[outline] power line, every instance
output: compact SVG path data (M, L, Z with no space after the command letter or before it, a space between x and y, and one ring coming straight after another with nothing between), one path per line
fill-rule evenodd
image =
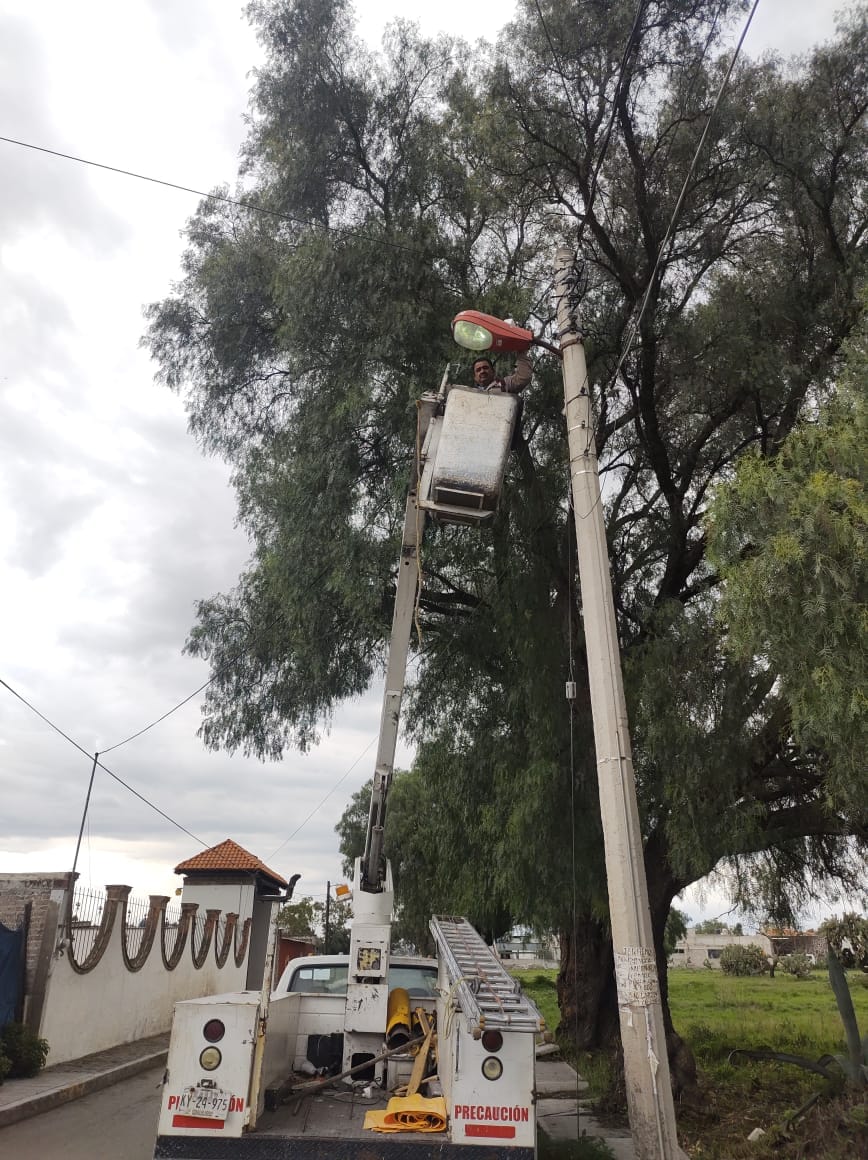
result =
M638 315L609 383L609 388L614 384L634 342L649 302L652 288L666 250L673 237L675 228L686 198L688 188L715 115L720 105L743 44L755 13L758 7L759 0L754 1L713 104L706 121L664 236L660 246L654 266L649 278Z
M221 663L212 674L210 678L172 707L158 717L123 740L101 751L102 754L106 754L141 736L176 712L209 686L243 655L249 649L250 643L238 649L231 657ZM277 622L278 618L276 614L264 627L262 631L267 634ZM327 569L323 569L313 583L318 584Z
M597 182L610 142L626 70L647 0L640 0L621 59L615 87L613 94L611 112L599 155L591 175L587 203L580 223L577 246L580 246L585 227L592 211L597 189ZM550 49L569 109L575 123L579 125L579 118L574 108L558 53L542 12L540 0L534 0L536 11Z
M640 0L620 63L618 76L612 100L612 107L600 154L593 171L589 189L588 205L580 225L578 242L581 244L585 226L592 210L596 195L598 178L608 149L617 113L618 105L621 95L621 89L626 73L627 66L647 0Z
M51 156L195 195L201 198L253 211L314 231L321 230L339 237L348 237L407 253L427 261L435 260L433 255L415 247L383 237L374 237L359 230L310 221L257 203L212 192L207 192L175 182L89 159L22 140L0 135L0 141ZM502 267L480 263L477 268L484 273L495 274L501 272ZM456 290L460 288L444 283L449 289Z
M208 193L182 184L78 156L32 143L0 135L0 141L77 163L173 189L230 205L248 209L299 225L315 229L315 224L277 210L251 202L212 192Z
M152 721L123 740L100 752L106 754L141 736L176 712L220 677L245 654L255 641L251 641L239 648L216 668L209 679L171 708ZM318 586L332 566L327 563L310 583L311 588ZM267 634L277 623L280 614L276 614L264 626L261 634ZM371 525L370 520L362 529L369 529ZM301 619L297 616L296 623Z
M156 719L123 740L100 752L106 754L136 739L165 720L185 705L210 685L219 674L219 670L205 682L183 699Z
M77 750L105 772L128 791L170 823L206 848L208 844L173 818L97 759L98 755L90 753L30 702L6 681L0 677L0 684L4 687L53 730L62 737Z
M349 775L364 757L378 739L374 736L369 742L364 749L345 772L313 809L288 837L267 857L268 862L272 860L279 851L293 839Z

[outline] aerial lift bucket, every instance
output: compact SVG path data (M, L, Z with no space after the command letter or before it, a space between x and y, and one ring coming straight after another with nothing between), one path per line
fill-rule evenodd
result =
M520 404L517 396L496 390L484 391L453 385L446 396L445 404L433 395L424 396L419 406L420 483L418 505L439 522L476 525L490 521L496 512L502 489L507 460L517 421Z

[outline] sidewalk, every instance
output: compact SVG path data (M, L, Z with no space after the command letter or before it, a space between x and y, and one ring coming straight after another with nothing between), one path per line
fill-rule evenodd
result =
M566 1141L577 1140L582 1136L600 1139L608 1146L615 1160L636 1160L630 1129L601 1124L590 1111L590 1102L581 1098L588 1086L586 1081L580 1079L572 1067L554 1054L538 1056L536 1066L537 1120L540 1130L553 1141Z
M107 1087L147 1069L164 1065L167 1057L169 1034L165 1033L84 1057L78 1060L44 1069L37 1076L27 1079L8 1079L0 1085L0 1128L43 1112L90 1093Z

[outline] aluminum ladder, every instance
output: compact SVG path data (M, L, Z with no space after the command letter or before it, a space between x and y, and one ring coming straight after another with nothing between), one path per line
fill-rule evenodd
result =
M481 1031L493 1028L540 1034L545 1029L545 1022L535 1004L523 994L517 981L510 976L500 961L469 922L465 918L433 917L430 923L430 929L449 977L450 989L472 1029L477 1028Z

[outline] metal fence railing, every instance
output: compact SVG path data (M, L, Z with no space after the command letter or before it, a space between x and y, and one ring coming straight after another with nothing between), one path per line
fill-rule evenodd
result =
M198 968L213 956L220 968L233 957L239 966L246 955L249 918L242 926L229 929L226 914L220 913L213 928L209 930L207 912L200 910L183 921L181 903L173 899L166 907L162 919L153 932L153 939L147 938L151 908L149 899L129 896L126 900L126 918L122 930L124 960L129 970L138 971L154 952L162 957L168 970L173 970L184 954L190 955ZM107 891L78 886L73 893L71 911L67 920L71 963L76 972L86 973L96 966L115 937L114 928L120 927L124 903L119 900L108 903Z
M75 960L81 963L85 960L94 946L100 928L106 901L106 891L76 887L73 896L72 915L70 923L70 937Z
M126 936L126 947L127 955L131 958L137 955L141 947L150 910L150 903L148 899L130 897L127 901Z

